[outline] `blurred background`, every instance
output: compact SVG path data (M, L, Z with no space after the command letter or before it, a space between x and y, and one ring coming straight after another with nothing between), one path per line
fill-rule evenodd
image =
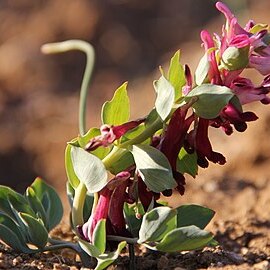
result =
M101 105L112 96L115 89L125 81L129 81L129 90L132 106L132 117L139 117L145 115L153 105L154 97L152 81L158 77L158 65L166 66L174 52L180 48L182 53L182 63L189 63L193 72L203 52L201 48L199 34L202 29L207 28L212 32L220 33L224 19L214 7L216 1L206 0L149 0L145 1L133 0L61 0L0 0L0 157L0 184L9 185L21 192L39 175L62 192L65 190L64 150L67 142L78 135L77 115L79 90L85 63L85 56L78 52L46 56L40 53L41 44L72 39L81 39L91 42L96 50L96 64L88 102L88 127L99 126ZM251 128L245 136L233 135L237 138L228 138L224 135L217 136L213 134L215 150L225 151L230 164L223 167L215 167L216 173L225 176L227 171L240 172L243 178L247 168L254 165L254 147L259 148L258 155L263 152L263 156L257 157L259 161L268 159L270 155L263 150L270 148L262 144L262 139L267 139L270 133L265 133L270 114L265 114L268 108L264 107L256 112L267 116L264 121L250 124ZM270 8L269 0L254 0L225 1L239 17L242 23L246 22L249 16L258 22L270 23L267 12ZM249 147L252 140L253 148ZM258 137L258 131L262 137Z

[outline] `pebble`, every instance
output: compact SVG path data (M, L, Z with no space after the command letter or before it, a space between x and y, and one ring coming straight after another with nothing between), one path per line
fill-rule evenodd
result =
M258 263L257 262L254 266L254 270L269 270L270 268L270 263L268 261L264 260L265 261L262 261Z
M159 270L168 269L168 264L169 260L166 256L162 255L164 256L161 256L159 260L158 259L157 267Z
M177 268L174 268L174 270L186 270L186 268L179 267L175 267Z

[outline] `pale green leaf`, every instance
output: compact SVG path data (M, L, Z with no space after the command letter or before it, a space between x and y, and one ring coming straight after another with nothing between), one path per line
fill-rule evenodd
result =
M141 228L139 232L139 238L138 243L157 241L161 240L165 234L172 230L176 228L176 216L177 212L169 207L158 207L153 209L145 214L142 221Z
M93 244L96 248L97 247L101 254L105 252L106 246L106 219L103 219L99 220L93 232Z
M214 211L208 208L198 205L192 204L190 205L183 205L177 208L177 227L183 227L191 225L194 225L200 228L200 229L204 229L209 222L210 222L213 217L215 213Z
M181 148L181 149L178 156L177 163L177 170L182 173L182 174L187 173L195 178L198 172L197 156L196 152L192 153L193 154L188 154L184 148Z
M182 88L185 84L186 83L184 70L182 65L180 63L180 51L178 50L171 59L167 77L170 82L174 88L175 92L175 100L179 99L181 97L182 93Z
M208 74L209 69L210 65L208 59L208 53L207 51L201 59L199 63L195 72L195 81L197 85L202 85L205 80Z
M199 99L191 106L194 108L196 114L201 117L207 119L213 119L217 117L220 113L223 108L227 105L234 95L230 88L223 86L211 84L203 84L198 86L191 90L185 98L186 102L190 101L191 98L195 98Z
M72 146L71 151L71 157L74 171L79 180L84 183L90 193L99 192L107 183L108 175L105 167L101 160L95 156L87 152L81 148Z
M167 189L176 188L177 184L173 177L171 167L168 160L165 155L155 148L151 146L147 145L132 145L131 152L133 156L135 161L136 167L142 179L145 183L149 189L155 192L161 192Z
M173 106L175 98L175 95L174 88L168 80L163 76L161 76L159 80L155 81L154 82L154 87L157 94L157 97L155 103L155 107L157 112L163 121L167 120L166 119L169 115Z
M208 244L213 238L213 236L210 232L204 231L197 227L193 225L189 226L175 229L168 233L156 247L157 250L164 252L171 252L188 251L202 248Z
M113 97L111 101L109 101L105 102L102 108L102 120L103 124L115 125L119 125L124 123L128 121L129 120L130 112L130 108L129 99L127 93L127 82L126 82L120 86L115 92Z

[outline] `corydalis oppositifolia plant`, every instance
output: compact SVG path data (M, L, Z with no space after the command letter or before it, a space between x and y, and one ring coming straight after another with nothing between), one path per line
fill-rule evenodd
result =
M152 250L167 252L183 251L197 249L216 244L212 234L204 230L215 213L211 210L198 205L183 205L175 209L170 208L163 201L164 196L170 197L174 191L183 196L185 189L185 174L197 175L198 167L207 168L210 162L222 165L226 163L225 156L213 150L208 133L209 127L220 128L228 135L232 135L234 129L239 132L245 132L248 122L257 120L255 113L243 111L242 105L258 100L263 104L269 104L270 76L270 36L268 26L249 21L245 27L241 27L232 12L222 3L218 2L215 7L225 15L226 22L220 34L211 35L206 29L201 32L202 43L205 50L193 77L189 67L180 65L180 51L176 52L171 60L168 72L161 69L161 77L153 83L157 96L154 107L148 115L136 120L129 120L129 99L127 93L127 82L119 87L111 100L104 103L101 115L102 124L100 128L92 128L87 131L85 125L86 97L93 65L93 49L88 43L75 40L44 45L42 49L44 53L56 53L71 50L81 50L85 52L88 59L84 78L82 83L79 113L79 136L68 143L65 155L65 162L68 179L67 191L71 207L71 225L79 243L71 243L51 238L48 233L62 218L62 205L55 191L38 178L29 188L23 196L5 186L0 187L0 238L12 247L22 252L31 253L66 247L71 248L78 252L85 266L95 263L97 269L104 269L116 259L124 247L128 244L131 257L131 268L135 266L132 257L134 244L141 244ZM265 77L259 85L254 85L251 80L243 75L243 70L253 68Z

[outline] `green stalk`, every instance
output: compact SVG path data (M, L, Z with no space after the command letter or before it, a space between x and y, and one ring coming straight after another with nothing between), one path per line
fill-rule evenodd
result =
M113 163L120 159L126 152L126 150L129 146L142 143L143 142L154 135L158 130L162 128L163 124L162 120L158 117L154 122L149 125L143 132L134 138L127 141L117 146L115 146L112 150L102 161L106 168L107 169L109 169Z
M73 201L72 212L71 211L72 219L72 223L73 227L77 233L77 229L76 227L84 224L83 212L85 199L87 193L87 189L85 185L84 185L81 181L80 184L76 187Z
M81 51L85 53L87 58L86 61L86 65L84 73L80 91L79 114L79 132L82 137L86 132L86 114L87 96L94 65L95 55L93 47L88 43L84 41L78 40L68 40L68 41L53 43L46 44L41 47L41 51L46 54L61 53L73 50L77 50ZM83 208L87 190L84 184L80 183L78 187L75 189L75 193L72 210L72 223L75 230L76 230L76 226L84 224L83 213Z
M84 41L80 40L68 40L68 41L53 43L46 44L41 47L41 51L46 54L59 53L65 52L73 50L77 50L81 51L85 53L87 58L86 65L80 91L79 115L79 132L82 137L86 132L86 113L87 97L92 73L94 65L95 55L93 47L88 43Z

